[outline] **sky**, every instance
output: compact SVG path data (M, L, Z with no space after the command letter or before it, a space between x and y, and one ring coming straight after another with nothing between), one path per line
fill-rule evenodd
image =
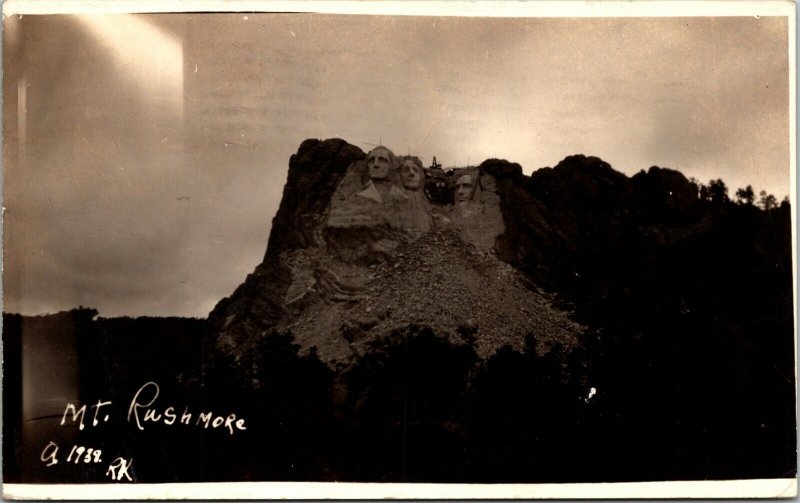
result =
M220 299L230 294L264 257L271 221L278 208L290 158L304 139L340 137L366 150L381 142L398 154L413 153L429 164L433 156L446 166L462 166L496 156L520 163L527 174L574 154L596 155L629 176L654 165L676 169L703 182L722 177L732 193L748 184L782 198L790 193L788 28L786 17L568 18L463 18L230 13L226 14L80 15L12 16L4 18L3 311L40 314L84 306L97 308L102 316L205 316Z

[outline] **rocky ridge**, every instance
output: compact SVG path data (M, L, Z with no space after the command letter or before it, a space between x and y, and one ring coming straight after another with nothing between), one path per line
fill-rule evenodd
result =
M443 172L435 167L424 169L418 159L408 156L397 158L383 146L367 154L341 140L306 140L292 158L281 205L275 218L265 259L231 297L222 300L209 315L220 351L238 358L255 349L259 340L272 334L291 333L304 352L314 348L320 359L332 366L346 366L368 352L371 343L413 326L428 327L454 345L471 344L481 358L486 358L505 345L521 350L527 335L533 336L541 353L557 350L567 352L578 344L583 327L571 319L570 313L554 307L554 298L537 287L520 269L512 247L518 233L539 234L542 243L554 239L545 217L521 222L538 228L521 229L520 220L512 215L513 205L532 199L520 185L526 180L519 165L499 160L485 161L481 166ZM431 198L429 188L435 182L438 198Z

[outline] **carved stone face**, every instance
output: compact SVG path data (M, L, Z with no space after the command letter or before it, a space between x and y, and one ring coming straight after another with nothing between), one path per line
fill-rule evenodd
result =
M416 191L421 187L422 177L422 170L412 159L406 159L401 163L400 170L400 176L403 186L407 189Z
M481 188L484 190L491 192L497 192L497 182L494 176L487 173L481 174L479 179Z
M455 185L455 200L457 203L462 202L469 201L472 195L474 183L471 175L462 175L457 181Z
M384 180L388 177L392 163L393 156L389 150L384 147L378 147L370 151L367 157L367 168L371 179Z

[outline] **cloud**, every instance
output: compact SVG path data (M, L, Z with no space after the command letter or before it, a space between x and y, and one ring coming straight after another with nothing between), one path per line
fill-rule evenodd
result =
M703 180L722 177L732 189L749 184L781 196L788 194L788 80L787 23L785 18L584 18L501 19L357 16L228 14L224 15L152 15L86 20L68 16L6 17L5 154L4 292L6 310L31 313L67 309L81 304L99 308L102 315L205 315L220 297L230 294L263 257L271 220L278 207L290 157L305 138L341 137L365 149L380 141L402 154L409 150L429 163L434 155L447 166L473 164L497 155L522 164L527 173L576 153L597 155L629 175L654 164L678 169ZM113 28L138 24L146 31Z

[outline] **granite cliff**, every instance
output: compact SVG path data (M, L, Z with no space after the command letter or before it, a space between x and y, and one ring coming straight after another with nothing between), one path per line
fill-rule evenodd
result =
M290 333L305 355L314 347L318 358L332 368L348 368L378 342L388 342L413 328L428 328L454 346L468 345L484 360L505 346L524 353L526 337L532 335L537 353L563 361L580 348L594 357L615 344L633 344L646 334L658 332L698 333L708 320L736 320L707 329L725 335L750 328L749 315L757 305L781 320L790 265L789 202L764 210L747 201L732 202L721 179L704 186L677 171L653 166L628 178L597 157L574 155L524 176L520 164L491 158L476 166L443 170L435 164L427 169L414 156L397 157L383 147L367 153L341 139L305 140L291 158L283 198L273 222L265 259L230 296L220 301L208 318L219 352L238 360L255 351L262 339ZM767 302L765 291L776 297Z
M223 353L238 358L253 350L262 338L289 332L306 352L313 347L321 360L332 366L346 366L369 351L370 344L411 326L431 328L454 345L470 344L483 359L505 346L522 351L527 335L535 337L539 352L567 351L577 345L584 328L572 319L569 311L556 307L554 295L539 288L521 269L531 253L519 255L520 232L549 237L554 231L543 216L523 223L513 214L515 205L528 203L527 213L536 212L519 165L492 159L478 166L443 170L436 166L425 168L415 156L397 157L383 146L366 153L342 140L305 140L291 160L282 202L274 219L265 259L235 292L216 306L209 318L217 336L216 345Z

